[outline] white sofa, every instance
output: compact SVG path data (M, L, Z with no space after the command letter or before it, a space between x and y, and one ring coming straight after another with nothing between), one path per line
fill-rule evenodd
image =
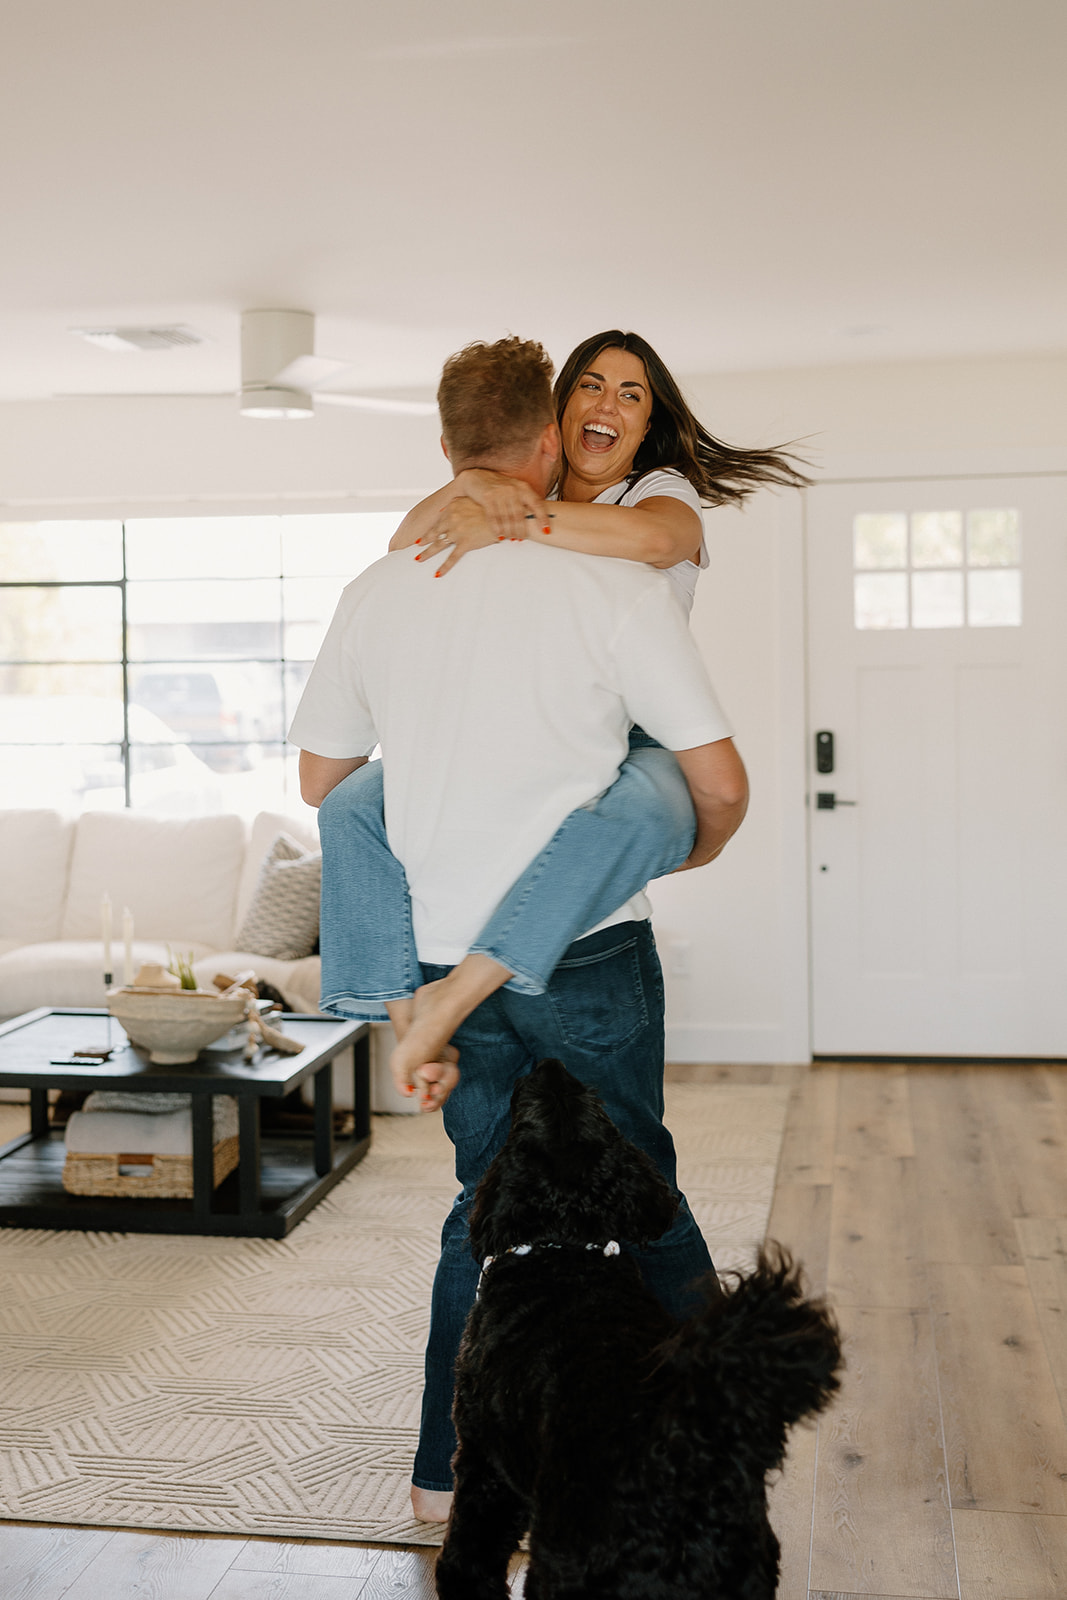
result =
M314 850L318 845L315 829L300 818L262 812L250 828L235 814L173 819L130 810L87 812L74 819L49 810L0 810L0 1017L9 1017L39 1006L98 1006L104 1003L101 900L108 892L113 906L112 970L116 984L123 981L122 915L127 906L134 917L133 963L167 959L167 945L176 954L192 953L199 982L208 983L216 973L252 968L283 995L291 1010L318 1011L319 961L317 954L286 962L235 948L235 937L252 900L262 860L281 831Z
M101 900L108 893L113 907L112 970L115 983L123 982L122 915L127 906L134 918L133 965L167 958L167 946L175 955L192 953L197 980L205 986L218 974L250 969L281 993L290 1010L317 1013L321 971L318 954L287 961L234 947L254 895L261 866L280 832L313 850L319 847L314 820L273 812L260 813L250 827L236 814L174 819L131 810L87 812L74 819L51 810L0 810L0 1020L40 1006L102 1006L104 1000ZM371 1039L372 1103L374 1110L410 1114L417 1108L394 1089L387 1068L393 1034L388 1024L375 1024ZM351 1061L341 1056L335 1076L335 1099L339 1105L352 1105ZM21 1098L21 1091L4 1092L0 1098Z

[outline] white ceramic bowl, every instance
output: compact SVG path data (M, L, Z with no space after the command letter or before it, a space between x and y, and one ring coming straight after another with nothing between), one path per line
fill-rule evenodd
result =
M108 1009L120 1023L133 1043L147 1049L151 1062L169 1065L195 1061L202 1048L219 1038L244 1018L247 994L226 998L203 991L152 992L125 989L111 992Z

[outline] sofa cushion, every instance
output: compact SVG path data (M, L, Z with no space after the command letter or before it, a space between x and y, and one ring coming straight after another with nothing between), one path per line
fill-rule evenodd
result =
M238 892L235 927L242 927L255 894L262 864L280 833L287 833L310 851L317 850L319 846L316 811L306 806L303 815L269 812L259 813L253 822L245 856L244 866Z
M232 942L237 892L245 854L245 829L240 817L229 815L186 818L160 817L128 810L117 812L85 812L77 821L67 903L62 925L63 939L84 940L99 939L102 894L111 896L117 948L112 951L113 966L121 971L121 924L123 907L131 908L137 937L168 942L173 948L195 946L220 948Z
M35 942L60 938L75 822L54 810L0 809L0 859L3 863L4 880L0 903L0 941Z
M100 1007L105 1004L101 942L99 936L91 940L47 942L21 946L0 956L0 1017L13 1016L40 1006ZM144 960L167 962L166 946L138 940L134 946L135 966ZM112 957L115 984L122 982L122 943L113 941ZM185 943L181 948L184 955L192 949L195 959L207 953L206 945Z
M308 851L287 833L279 833L262 864L254 897L236 937L237 946L260 955L289 960L301 959L314 953L318 939L322 857L320 851Z

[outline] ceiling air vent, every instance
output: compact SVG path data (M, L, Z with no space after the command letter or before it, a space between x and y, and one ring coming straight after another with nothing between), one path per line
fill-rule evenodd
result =
M70 332L101 348L124 352L133 350L146 351L159 351L198 345L205 342L205 336L185 325L103 328L73 328Z

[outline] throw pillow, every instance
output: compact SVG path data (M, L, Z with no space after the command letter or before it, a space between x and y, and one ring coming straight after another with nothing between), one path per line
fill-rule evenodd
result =
M261 867L255 891L244 922L236 937L236 948L240 952L287 960L299 959L312 954L318 937L322 852L309 852L289 835L282 833L277 836Z

